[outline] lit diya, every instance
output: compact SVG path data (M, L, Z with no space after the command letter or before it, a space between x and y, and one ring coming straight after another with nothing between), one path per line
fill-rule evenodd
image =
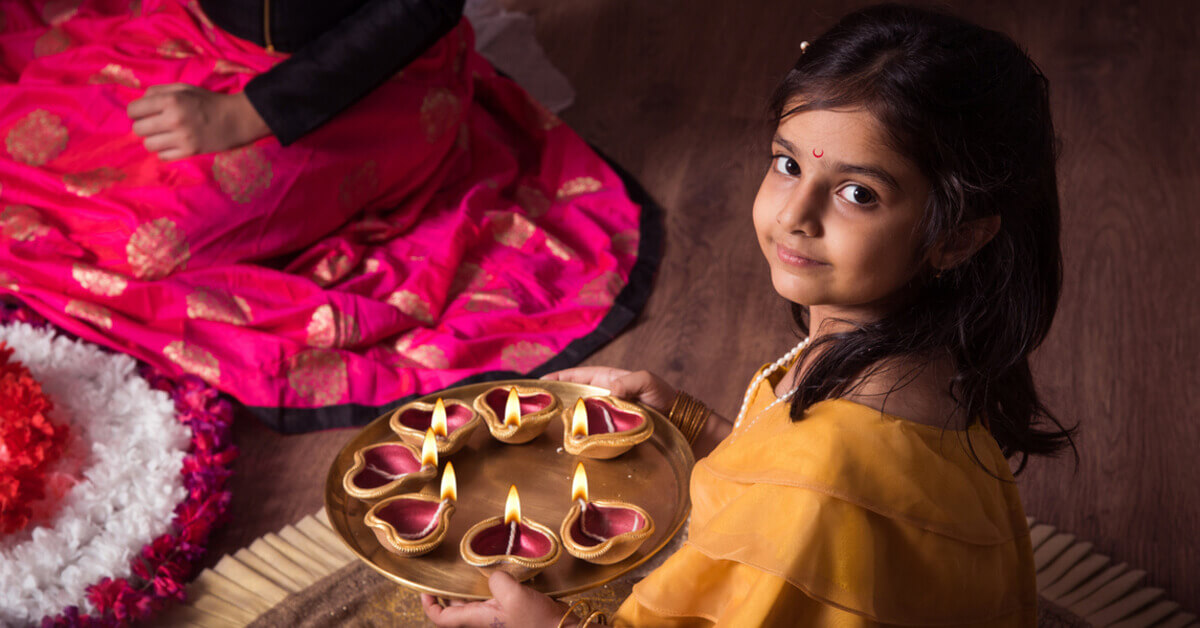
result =
M422 555L435 549L443 540L449 526L449 520L454 511L457 497L455 476L452 463L447 462L442 481L440 497L422 494L409 494L392 497L375 504L365 515L364 522L375 534L380 544L389 551L409 557Z
M391 429L404 441L415 446L422 442L426 431L432 428L436 439L437 451L439 455L447 456L453 454L464 446L481 421L480 417L465 403L454 400L444 401L439 397L434 404L423 402L411 402L402 406L393 413L389 423Z
M463 536L460 547L460 552L465 562L477 568L486 576L497 570L506 572L519 581L527 580L558 560L561 550L560 542L550 529L521 516L518 494L515 485L510 487L503 517L498 516L481 521L470 528Z
M653 422L643 409L634 404L612 397L602 396L581 398L577 401L570 421L564 420L563 447L571 454L596 459L608 459L618 456L651 437L653 433Z
M607 565L621 561L631 555L654 532L654 522L645 510L634 505L617 501L589 501L587 479L583 464L579 462L575 472L572 489L572 506L563 521L560 532L565 550L573 556L588 562Z
M491 433L496 439L508 444L522 444L534 439L541 434L549 423L559 412L561 404L557 396L542 388L519 386L499 386L490 389L475 399L474 407L483 418Z
M378 499L392 493L414 491L436 477L438 463L436 441L433 430L429 428L426 432L420 452L410 444L402 442L389 442L370 445L355 452L354 457L355 462L343 477L343 487L348 495L363 500Z

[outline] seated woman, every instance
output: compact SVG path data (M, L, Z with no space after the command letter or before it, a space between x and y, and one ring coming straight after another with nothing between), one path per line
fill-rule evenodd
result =
M276 429L296 431L360 423L403 397L491 373L539 373L572 364L630 320L645 291L628 286L634 277L648 278L652 255L639 256L644 209L630 200L620 177L574 133L474 52L470 25L460 20L461 2L375 0L322 3L276 0L264 4L219 0L28 0L0 5L0 292L15 296L70 331L171 371L196 374L240 400Z

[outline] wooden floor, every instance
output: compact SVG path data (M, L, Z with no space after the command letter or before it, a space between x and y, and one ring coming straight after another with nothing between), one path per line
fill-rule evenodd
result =
M1067 460L1034 460L1018 481L1027 513L1094 543L1097 550L1150 572L1146 582L1193 611L1200 609L1200 470L1200 244L1200 18L1194 2L982 0L944 3L968 18L1008 33L1027 48L1050 79L1056 123L1065 145L1059 173L1064 212L1065 292L1054 330L1036 358L1036 375L1060 419L1081 425L1079 468ZM512 4L537 16L539 40L578 92L577 104L563 116L578 132L632 172L667 210L667 250L649 306L635 326L587 362L653 370L731 414L753 368L778 356L795 341L784 305L773 291L752 233L749 207L768 158L763 114L768 91L796 57L800 40L817 36L844 12L845 2L626 0L517 0ZM247 419L238 422L232 520L214 537L210 560L320 508L326 465L352 432L337 431L281 438Z

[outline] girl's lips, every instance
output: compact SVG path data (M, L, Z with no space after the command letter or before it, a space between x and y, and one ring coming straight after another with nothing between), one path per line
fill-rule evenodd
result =
M828 265L827 264L804 256L781 245L777 244L777 256L783 263L794 266L808 268Z

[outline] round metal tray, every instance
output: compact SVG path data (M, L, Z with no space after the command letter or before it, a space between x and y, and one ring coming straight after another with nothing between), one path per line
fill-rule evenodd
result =
M384 549L362 519L373 502L363 502L344 493L342 477L352 465L356 451L373 443L399 440L388 426L391 413L381 416L355 434L331 463L325 487L325 505L332 527L352 551L376 571L398 583L428 594L463 599L490 599L485 576L461 559L458 545L469 526L489 517L502 515L510 483L518 486L523 517L545 525L557 533L570 505L571 482L577 462L583 462L589 479L589 499L626 501L647 510L655 522L655 531L631 557L612 565L596 565L579 560L564 552L556 563L525 583L544 593L557 597L584 591L618 578L652 557L677 533L689 514L688 482L694 459L691 449L677 429L655 410L646 408L654 423L653 437L612 460L592 460L574 456L562 450L562 420L553 420L541 436L523 445L507 445L493 438L482 423L462 450L438 462L442 470L446 459L453 461L458 483L457 506L444 542L430 554L413 558L400 557ZM419 398L430 403L438 397L472 403L477 395L495 386L519 385L543 387L558 395L565 409L571 410L580 396L608 395L609 390L566 382L534 380L510 380L455 387ZM441 479L441 471L423 491L436 494Z

